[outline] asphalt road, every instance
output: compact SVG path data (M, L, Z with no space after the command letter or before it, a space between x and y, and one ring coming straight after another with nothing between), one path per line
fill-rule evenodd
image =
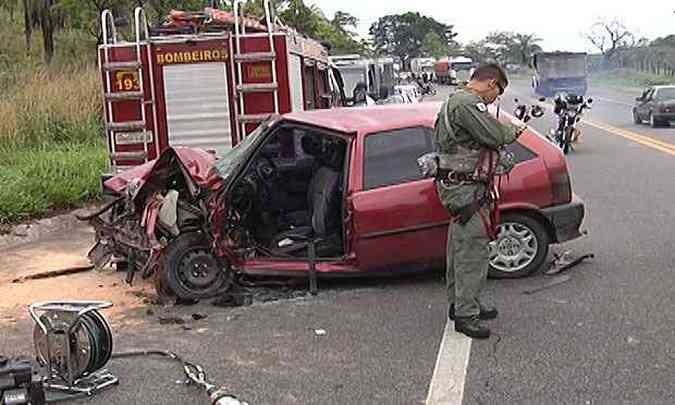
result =
M523 295L522 291L529 286L542 283L541 277L495 283L496 299L501 310L500 316L492 325L498 336L486 342L473 343L464 399L464 404L672 404L675 397L675 351L675 299L673 295L675 283L673 242L675 238L673 203L675 196L675 145L671 154L591 125L584 125L584 141L568 157L574 191L585 200L587 213L584 226L589 232L589 237L555 248L558 252L569 249L576 255L592 252L597 256L595 260L571 270L571 281L534 295ZM623 93L591 88L588 95L596 97L596 102L585 118L601 125L635 133L675 144L675 130L668 128L653 129L632 124L628 96ZM509 109L512 97L524 98L531 94L525 83L516 82L505 96L504 108ZM546 116L533 124L543 134L554 124L550 106Z
M584 126L585 140L568 158L575 192L585 200L587 238L554 248L552 252L595 253L596 259L570 271L571 280L533 295L523 295L524 290L546 284L551 279L542 275L520 280L491 281L487 284L500 309L500 317L491 323L495 337L472 343L463 394L463 404L672 404L674 395L675 297L673 202L674 197L675 147L672 154L591 125ZM116 350L143 348L167 348L203 365L212 379L253 404L425 404L446 321L443 281L438 273L401 279L321 283L320 295L237 308L220 308L207 304L162 308L151 306L152 314L128 314L132 322L115 330ZM170 404L207 403L200 392L181 383L180 368L162 361L113 360L109 369L120 377L121 385L83 404ZM632 125L629 107L619 104L635 96L603 90L594 108L586 117L595 123L675 144L675 129L653 129ZM5 354L30 352L30 322L23 320L10 327L0 327L0 346ZM529 91L524 83L515 83L504 98L503 109L510 110L512 97L528 97ZM160 325L159 316L178 316L188 320L182 325ZM553 124L549 107L548 115L532 124L543 133ZM196 322L189 317L196 313L208 316ZM437 98L442 99L449 89L443 87Z

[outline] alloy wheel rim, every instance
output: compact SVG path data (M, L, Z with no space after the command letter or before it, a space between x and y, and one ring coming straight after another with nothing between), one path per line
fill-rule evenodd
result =
M490 244L490 263L493 268L499 271L507 273L512 273L520 271L527 267L535 260L539 247L535 233L528 227L519 223L510 222L501 224L498 228L498 239Z

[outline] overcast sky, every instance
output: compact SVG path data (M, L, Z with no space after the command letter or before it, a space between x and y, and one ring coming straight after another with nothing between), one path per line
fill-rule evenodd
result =
M675 33L675 3L671 0L564 0L557 1L545 0L511 0L507 1L491 0L486 1L456 0L305 0L309 4L313 3L319 6L330 19L337 10L349 12L361 21L357 32L366 35L371 24L381 16L409 11L417 11L444 23L453 25L458 35L457 40L462 43L483 38L487 32L498 30L505 30L526 33L535 33L543 40L541 44L546 50L592 51L582 34L591 25L600 18L618 19L639 35L650 39Z

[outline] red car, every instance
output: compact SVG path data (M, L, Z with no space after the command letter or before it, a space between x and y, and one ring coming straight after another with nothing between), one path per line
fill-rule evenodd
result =
M139 271L145 278L154 274L162 290L184 298L201 298L215 295L227 289L236 273L285 276L307 274L311 268L319 274L351 274L413 271L444 263L449 215L437 199L433 179L420 179L416 158L432 150L432 129L440 104L424 103L292 113L267 121L220 160L198 149L170 148L158 159L109 179L104 186L118 198L89 218L97 229L97 243L90 256L97 264L104 264L112 255L127 264L130 276ZM536 133L526 132L509 148L515 155L517 164L503 182L499 239L492 247L490 275L498 277L517 277L527 275L543 264L550 245L577 238L584 213L584 203L572 193L566 162L560 150Z

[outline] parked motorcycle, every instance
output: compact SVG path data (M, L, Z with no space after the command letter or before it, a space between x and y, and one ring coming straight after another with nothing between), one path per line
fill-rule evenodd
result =
M526 104L521 104L517 97L514 101L516 105L514 112L514 116L520 120L526 123L533 118L541 118L544 114L544 109L541 105L535 104L529 106ZM545 101L545 98L540 98L539 101L541 102Z
M558 118L557 127L551 131L552 140L560 147L565 155L572 149L572 145L578 141L581 135L580 131L577 125L581 120L584 110L590 109L593 99L591 98L584 99L584 97L571 94L560 93L554 97L554 112Z
M426 95L432 96L436 96L437 92L436 88L432 82L428 81L428 82L422 84L421 87L421 92L422 96L428 96Z

